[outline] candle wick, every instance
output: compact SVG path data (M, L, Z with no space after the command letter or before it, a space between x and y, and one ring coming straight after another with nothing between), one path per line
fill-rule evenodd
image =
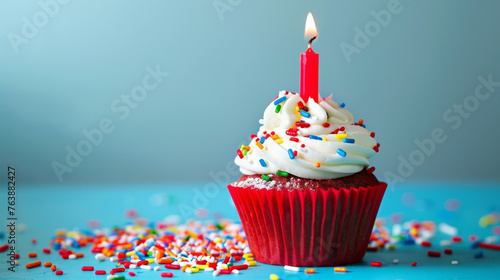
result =
M311 44L317 37L317 35L315 35L309 40L308 44L308 48L311 48Z

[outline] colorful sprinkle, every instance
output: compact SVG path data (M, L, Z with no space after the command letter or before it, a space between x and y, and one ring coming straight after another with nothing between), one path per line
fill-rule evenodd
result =
M278 175L284 177L288 177L289 175L290 174L284 171L279 170L275 173Z
M278 104L275 109L275 113L279 113L281 109L281 105Z
M303 110L301 110L300 113L303 117L310 118L311 116L311 114Z
M338 105L342 108L346 107L345 106L345 104L343 102Z
M417 264L417 262L412 262L411 264L412 266L416 266Z
M321 167L321 163L320 162L316 162L315 164L316 168L320 168Z
M264 143L266 139L266 137L261 137L259 142L262 144L264 144Z
M347 272L347 271L346 267L334 267L334 272Z
M452 249L445 249L444 252L444 254L451 255L453 253Z
M338 154L343 157L347 156L346 155L346 152L343 150L339 148L337 150L337 154Z
M275 274L270 274L269 278L272 280L279 280L279 277Z
M377 261L372 261L371 264L371 266L378 267L382 266L382 263Z
M262 166L263 167L267 167L267 164L264 159L259 159L259 161Z
M335 134L335 137L338 139L343 139L347 138L347 134L345 133L341 133L339 134Z
M237 149L237 154L240 159L243 159L244 157L244 156L241 150L239 149Z
M30 263L26 264L26 268L29 269L40 266L41 265L41 261L37 261Z
M288 97L284 96L283 97L276 99L273 104L275 105L279 105L277 104L284 102L287 98Z
M322 142L323 139L324 138L313 135L310 135L309 138L310 139L317 140L321 140Z
M354 139L346 138L341 141L344 143L355 143L355 140ZM340 135L338 134L337 134L335 135Z
M292 149L288 149L288 154L290 158L290 159L294 159L295 157L294 153Z
M264 179L266 181L270 181L271 178L267 175L263 174L262 173L261 178Z
M298 272L300 271L300 268L298 267L293 266L285 265L284 268L286 270Z
M433 257L441 257L441 253L436 251L428 251L427 254L428 256Z
M256 145L258 148L263 149L263 146L260 142L256 141Z
M315 269L307 268L309 269L305 269L304 272L307 274L314 274L315 273Z

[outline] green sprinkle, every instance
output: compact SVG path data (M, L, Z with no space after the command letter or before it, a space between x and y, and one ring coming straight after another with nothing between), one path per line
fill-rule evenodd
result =
M246 149L242 149L242 153L244 157L245 155L246 157L247 151Z
M290 174L284 171L278 170L276 174L280 176L286 177L290 176L288 175Z
M149 256L151 256L153 254L152 251L148 251L147 254Z
M228 266L233 266L233 263L232 262L228 262L227 265Z
M123 276L117 276L110 279L117 280L125 280L125 277Z
M262 174L261 178L265 180L266 181L270 181L271 178L268 176L264 174Z
M278 104L275 109L275 113L279 113L281 109L281 105L279 104Z

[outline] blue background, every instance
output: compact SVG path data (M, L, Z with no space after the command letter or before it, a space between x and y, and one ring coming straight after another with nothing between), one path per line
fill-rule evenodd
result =
M413 141L429 138L433 129L442 127L448 138L409 175L403 177L406 182L450 180L499 180L497 168L499 128L498 121L500 100L498 87L455 131L443 118L444 112L474 93L479 76L500 80L499 1L401 1L399 14L392 14L390 22L373 36L368 44L347 59L339 46L343 42L355 46L356 26L363 30L375 21L371 11L387 10L389 1L220 1L70 1L66 4L58 4L58 9L44 24L43 9L36 1L0 1L0 94L1 166L17 166L20 181L27 183L60 183L51 165L54 161L64 164L68 146L74 149L85 137L81 131L96 129L103 118L111 119L114 129L70 172L63 174L61 183L122 183L212 180L210 174L227 170L239 145L249 140L248 135L257 131L264 109L280 90L299 91L299 54L307 49L303 34L306 15L310 10L316 19L319 37L312 46L320 55L320 92L324 97L333 92L334 99L345 103L357 119L363 118L369 129L376 132L382 151L372 159L378 177L385 181L387 171L399 175L400 155L407 159L417 147ZM140 84L147 74L146 67L157 67L170 74L122 120L123 114L112 111L111 104ZM13 44L9 36L23 36L24 19L43 24L25 43ZM225 3L227 10L217 12L216 3ZM228 172L231 181L238 177L238 172Z

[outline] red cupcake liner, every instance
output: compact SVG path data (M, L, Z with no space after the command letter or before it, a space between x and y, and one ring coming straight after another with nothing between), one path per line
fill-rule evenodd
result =
M365 187L354 188L303 190L292 190L260 189L249 187L236 187L228 185L229 191L235 204L248 240L250 248L256 260L267 264L301 266L331 266L357 262L364 258L378 210L387 186L382 181L378 185Z

